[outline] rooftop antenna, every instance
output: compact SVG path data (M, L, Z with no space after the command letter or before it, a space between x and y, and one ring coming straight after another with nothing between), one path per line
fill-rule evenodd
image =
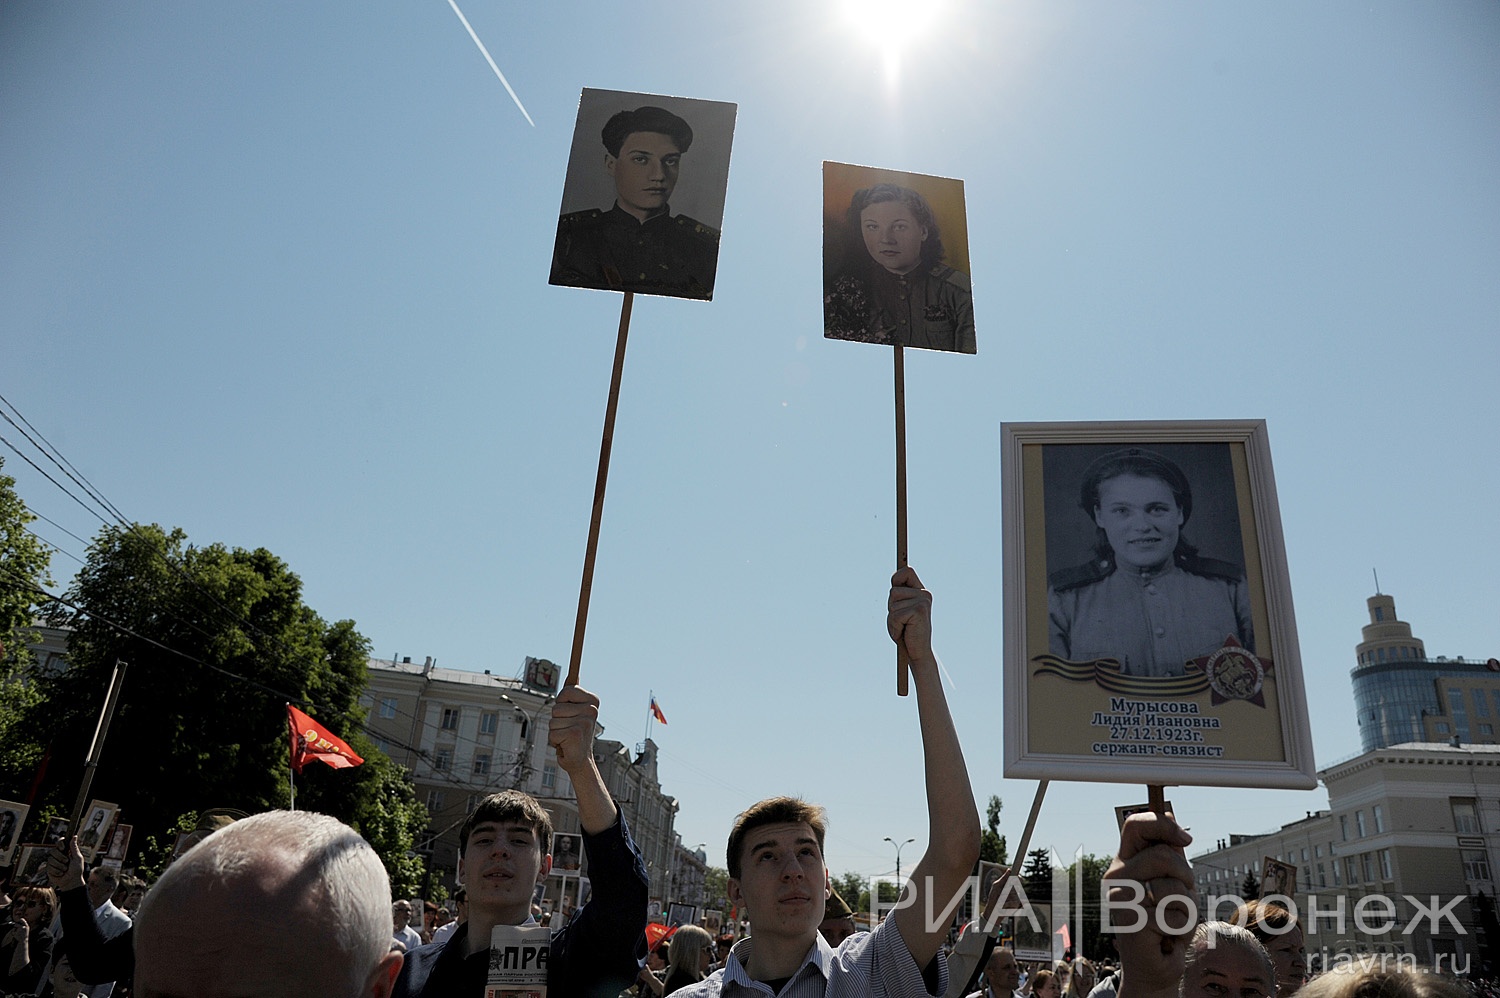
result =
M1378 579L1378 571L1372 567L1372 575L1374 576L1376 595L1381 595L1379 582Z

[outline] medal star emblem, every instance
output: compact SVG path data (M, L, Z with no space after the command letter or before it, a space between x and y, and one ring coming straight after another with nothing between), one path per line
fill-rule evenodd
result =
M1231 700L1240 700L1265 708L1263 688L1266 675L1272 670L1270 661L1259 658L1242 646L1234 636L1227 636L1224 645L1207 655L1191 660L1205 675L1211 691L1211 704L1215 706Z

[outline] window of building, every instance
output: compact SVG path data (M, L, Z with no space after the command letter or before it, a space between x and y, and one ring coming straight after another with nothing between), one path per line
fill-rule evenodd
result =
M1480 828L1477 813L1476 802L1474 798L1449 798L1452 811L1455 830L1458 834L1480 834Z
M1308 853L1305 847L1300 850L1300 862L1306 863L1308 859Z
M1321 858L1323 855L1323 848L1321 844L1319 844L1314 846L1314 854L1315 858Z
M1382 805L1373 805L1372 812L1376 833L1382 833L1386 830L1385 825Z
M1318 887L1323 888L1327 887L1327 881L1325 867L1324 863L1318 863L1316 866Z
M1335 858L1331 863L1331 869L1334 887L1342 886L1341 865Z
M1380 662L1384 662L1386 659L1385 649L1380 647L1377 651L1377 657Z
M458 727L459 713L459 709L455 708L443 708L440 727L444 730L454 730Z
M1483 690L1475 690L1471 693L1474 706L1474 712L1477 717L1489 717L1490 713L1487 699Z
M555 787L556 783L557 769L556 765L551 762L544 764L541 782L542 787L550 789Z
M473 763L473 772L478 775L485 775L490 772L491 762L491 755L488 753L476 753Z
M1345 858L1345 873L1348 883L1352 885L1359 883L1359 870L1356 856L1349 856Z
M1446 734L1450 733L1450 727L1448 723L1444 722L1436 722L1434 726L1437 733L1446 735Z
M1349 837L1348 830L1348 815L1341 815L1339 819L1340 829L1341 841L1348 841Z
M1478 726L1479 735L1492 737L1494 733L1493 725L1489 723L1479 723Z
M1364 811L1360 810L1355 813L1357 836L1361 838L1365 837L1367 833Z
M1381 849L1379 855L1382 880L1394 880L1391 857L1391 853L1389 849Z
M480 733L488 735L496 732L498 724L498 715L493 712L486 712L481 714L480 723Z
M1485 851L1477 849L1466 849L1461 851L1461 858L1463 863L1465 879L1472 881L1489 881L1491 877L1490 867Z
M429 789L426 796L426 805L429 811L439 811L443 808L444 802L444 794L442 790L436 789Z
M438 748L434 755L433 766L434 770L445 771L451 768L453 750L450 748Z
M382 718L395 718L397 714L397 698L384 698L380 700L379 715Z
M1367 852L1360 855L1363 881L1367 883L1375 881L1374 858L1372 854Z
M1375 621L1379 622L1384 620L1383 611L1383 607L1377 605L1374 609Z

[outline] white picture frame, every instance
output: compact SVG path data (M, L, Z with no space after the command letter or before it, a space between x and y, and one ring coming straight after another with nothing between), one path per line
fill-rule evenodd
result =
M1312 790L1316 777L1291 590L1265 420L1002 423L1002 515L1005 606L1004 610L1005 778ZM1150 528L1126 525L1148 515L1159 520Z

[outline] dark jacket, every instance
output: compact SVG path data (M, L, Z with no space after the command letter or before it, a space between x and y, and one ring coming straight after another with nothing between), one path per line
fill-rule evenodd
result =
M643 954L649 883L643 860L629 834L621 815L613 826L594 836L585 832L583 838L593 895L568 925L553 935L548 958L548 994L557 998L615 998L635 981ZM482 998L488 975L488 940L467 957L463 956L468 924L460 925L446 943L423 946L406 955L392 998Z

